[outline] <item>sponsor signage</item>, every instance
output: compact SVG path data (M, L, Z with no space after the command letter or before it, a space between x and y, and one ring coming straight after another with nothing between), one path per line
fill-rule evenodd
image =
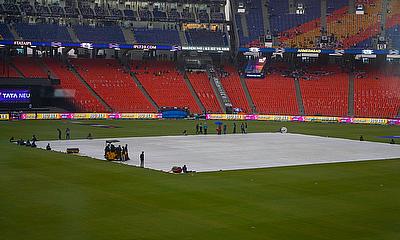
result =
M0 89L0 103L29 103L31 100L31 94L30 90L12 89Z
M390 119L368 118L356 118L344 117L322 116L296 116L274 115L246 115L224 114L207 114L205 119L214 120L249 120L270 121L303 122L311 122L334 123L352 123L363 124L386 125L400 125L400 119Z
M292 122L311 122L334 123L339 123L383 125L396 125L400 126L400 119L366 118L337 117L329 116L300 116L278 115L266 115L244 114L206 114L206 120L234 120L232 121L245 120L271 121ZM36 119L41 120L66 119L142 119L162 119L162 113L25 113L20 115L19 120L34 120ZM0 120L10 120L9 114L0 114Z
M195 51L228 51L231 49L228 47L217 47L201 46L182 46L182 50Z
M0 114L0 121L5 120L9 120L9 114Z

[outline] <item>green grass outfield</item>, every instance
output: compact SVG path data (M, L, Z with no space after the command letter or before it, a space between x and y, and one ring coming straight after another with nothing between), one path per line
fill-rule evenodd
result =
M72 128L72 138L85 138L89 132L96 138L169 135L180 135L184 128L193 134L195 121L176 121L159 120L155 121L80 121L82 125L68 121L26 121L0 122L0 240L68 239L224 239L308 240L312 239L391 240L400 240L400 160L372 161L352 163L315 165L225 172L205 173L190 175L174 175L75 156L17 146L7 142L10 136L28 138L35 134L41 139L55 139L57 135L56 128ZM275 131L282 126L288 127L289 132L356 139L362 134L366 140L388 142L376 136L400 135L400 127L335 124L262 122L249 122L249 132L264 132ZM93 127L85 124L99 124L112 125L119 128L107 128ZM215 132L213 122L208 123L211 132Z

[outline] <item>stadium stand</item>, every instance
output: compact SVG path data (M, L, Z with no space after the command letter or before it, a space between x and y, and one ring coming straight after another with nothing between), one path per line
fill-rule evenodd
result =
M349 77L348 73L342 71L339 67L333 66L327 67L311 67L307 69L309 72L307 78L309 79L300 79L301 92L306 115L321 115L342 116L346 116L348 111L348 105Z
M210 83L207 73L203 72L187 72L187 75L197 95L204 106L208 112L217 113L221 113L222 111L220 107L217 99Z
M51 14L49 7L45 5L42 5L36 4L35 7L37 15L48 17L52 15Z
M80 112L106 112L105 108L90 92L70 70L69 70L67 65L56 59L52 58L44 58L44 62L55 76L53 76L60 80L60 84L57 88L68 92L72 92L72 98L70 98L71 103L73 104L75 108L74 110Z
M155 22L156 21L165 21L169 18L167 18L167 13L164 11L155 7L153 10L153 14Z
M13 56L12 61L16 67L25 77L30 78L48 78L48 75L44 70L38 63L38 59L29 57L14 57Z
M374 68L373 65L360 69L356 77L354 87L355 115L361 117L396 117L400 106L400 76L391 74L392 71L385 71L381 69Z
M15 4L6 3L2 5L2 14L17 15L21 14L21 13L17 5Z
M14 25L19 36L25 40L38 41L59 41L70 42L71 38L65 26L62 26L54 24L32 24L18 23Z
M257 112L267 114L277 114L298 115L299 113L298 107L296 99L296 92L294 82L292 78L284 77L279 73L275 72L268 75L262 79L246 79L246 82Z
M194 30L193 29L185 31L186 38L188 41L189 45L196 46L206 46L223 47L228 46L228 42L227 35L224 33L220 31L216 31L200 30Z
M167 12L168 18L170 21L174 21L176 22L180 20L181 20L181 16L179 12L178 13L177 9L171 9Z
M64 8L65 14L68 18L69 17L77 18L79 14L79 10L76 8L68 6L67 6L65 7Z
M262 6L261 0L252 0L247 2L248 12L246 16L248 32L249 32L249 42L256 40L258 41L258 40L260 36L265 34L264 29L263 19Z
M139 11L139 17L141 21L151 21L153 19L152 12L147 8L140 8Z
M19 6L19 7L24 14L28 16L34 16L36 13L34 7L28 2L22 2Z
M0 60L0 77L20 77L20 76L15 69L8 64L6 64L1 58Z
M74 25L73 28L76 32L77 36L81 42L87 42L110 43L125 43L125 39L122 31L120 27L118 26L107 26L101 27L99 26L95 27L84 25Z
M51 12L51 16L56 17L64 16L65 15L64 11L62 7L58 5L52 5L49 7Z
M181 45L179 35L177 30L170 30L156 29L138 28L133 29L135 38L138 43L156 44L173 45Z
M188 108L193 113L201 113L201 111L190 92L184 81L182 74L175 69L174 63L170 62L152 61L133 61L131 69L149 94L159 107L171 107Z
M133 10L129 9L124 9L123 12L126 20L136 20L138 16L137 12Z
M5 24L0 24L0 41L1 39L8 40L12 40L14 38L7 25Z
M156 110L148 101L135 84L128 72L124 71L123 67L114 59L72 59L71 61L74 67L79 73L98 95L100 95L105 102L112 107L113 111L124 112L155 112Z
M222 71L221 78L220 78L224 88L228 95L232 104L232 107L241 109L244 112L250 112L249 104L248 103L246 99L245 93L241 85L240 78L240 77L235 67L227 65L224 65Z

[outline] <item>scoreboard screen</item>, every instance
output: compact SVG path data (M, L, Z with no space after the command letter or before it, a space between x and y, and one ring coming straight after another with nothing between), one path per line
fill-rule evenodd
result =
M256 59L251 59L249 60L245 70L246 77L251 78L263 78L264 76L264 68L266 63L266 59L265 57L261 57Z

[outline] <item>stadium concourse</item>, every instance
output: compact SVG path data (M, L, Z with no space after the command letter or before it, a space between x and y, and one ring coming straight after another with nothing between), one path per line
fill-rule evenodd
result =
M313 136L297 134L267 133L253 133L251 134L221 135L168 136L158 137L143 137L121 138L116 144L121 146L128 144L130 160L122 163L134 166L139 166L139 155L143 150L145 154L145 167L168 172L175 166L187 165L189 170L200 172L262 168L299 165L331 163L400 158L400 145L350 140L335 138ZM49 142L54 151L66 152L67 148L79 148L81 155L104 160L104 150L107 140L118 140L116 139L98 139L94 140L46 141L38 142L38 147L45 149Z

